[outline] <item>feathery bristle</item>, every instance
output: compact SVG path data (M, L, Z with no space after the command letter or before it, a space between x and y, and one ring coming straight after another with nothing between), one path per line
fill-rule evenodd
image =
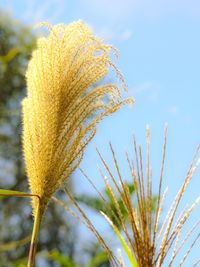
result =
M110 145L113 161L117 176L113 174L100 153L98 152L104 167L108 175L106 179L101 170L101 173L106 187L112 197L112 201L118 217L117 223L124 234L128 242L130 250L135 257L139 267L162 267L170 248L174 247L169 265L171 266L182 247L194 231L199 225L199 221L194 224L188 234L183 240L181 244L179 244L182 228L189 218L192 212L200 201L200 198L197 198L190 207L185 209L174 223L180 201L197 167L197 155L199 155L200 147L198 147L195 155L183 184L175 198L163 223L161 221L160 217L164 201L166 197L167 191L166 189L162 195L162 187L164 171L164 165L166 152L167 136L167 127L165 133L165 137L160 176L160 179L157 198L154 212L152 208L154 197L152 194L152 179L150 159L150 132L147 128L147 149L146 180L143 171L143 160L141 147L138 148L135 140L134 139L135 164L132 162L127 153L126 156L133 183L135 189L136 203L134 203L128 187L127 188L127 183L120 171L113 147ZM181 267L191 250L198 240L199 236L198 234L194 241L184 256L180 264ZM120 198L128 215L127 220L122 214L118 202ZM161 230L159 230L159 225L161 226Z
M110 145L111 152L115 169L115 174L110 168L98 150L97 151L107 176L106 177L100 168L100 173L105 183L106 189L112 202L112 207L109 203L88 176L81 170L84 176L98 194L100 198L105 205L106 211L104 211L104 215L115 232L118 231L117 235L119 239L119 230L121 231L128 247L129 254L136 260L137 264L133 264L130 260L130 266L147 267L161 267L168 261L168 267L173 266L175 260L182 248L200 224L200 221L195 222L183 239L183 227L200 201L200 198L197 198L190 207L186 207L176 219L179 205L184 193L196 170L198 163L198 158L200 151L200 145L198 147L183 184L175 197L173 202L163 221L161 221L161 215L168 188L162 194L162 188L167 139L167 128L165 132L164 148L163 150L160 179L158 187L158 192L155 203L155 197L152 193L152 175L150 159L150 132L147 128L147 152L146 175L144 174L142 152L141 148L137 146L135 139L134 141L135 161L130 159L127 152L126 157L135 191L134 199L130 191L126 181L121 173L113 147ZM180 266L182 266L192 249L200 237L198 232L196 237L180 262ZM121 266L121 260L117 262L114 256L110 258L112 266ZM196 261L193 266L197 266L200 261ZM89 230L91 222L87 221ZM102 246L106 249L104 239ZM168 256L172 250L171 259ZM119 202L122 203L123 207L119 205ZM70 201L74 202L73 197ZM127 214L126 218L124 214Z
M48 28L50 32L49 36L39 38L37 44L37 48L33 53L26 72L28 92L27 96L23 101L23 146L27 173L31 192L37 195L41 198L41 213L43 213L47 204L53 193L57 190L76 168L79 164L82 158L84 149L96 132L96 125L102 118L116 111L124 104L134 102L130 99L122 100L120 90L115 84L104 84L97 86L108 73L109 69L113 69L124 87L126 88L123 77L110 58L110 53L112 50L112 46L105 44L99 39L95 37L88 26L81 21L77 21L66 26L60 24L55 26L52 26L46 23L41 24ZM33 199L33 211L35 212L36 204Z

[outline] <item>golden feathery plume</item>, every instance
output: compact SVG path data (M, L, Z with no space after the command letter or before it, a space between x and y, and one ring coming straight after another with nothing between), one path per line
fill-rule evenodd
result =
M84 148L95 135L97 123L104 117L116 111L124 104L134 102L130 99L122 100L120 89L114 84L104 84L97 86L97 82L101 82L103 78L107 75L110 69L114 70L122 85L126 90L126 86L122 75L110 58L110 54L113 49L112 46L105 44L99 39L95 37L89 27L81 21L77 21L66 26L60 24L55 26L44 23L42 25L47 26L50 32L48 36L39 38L37 44L37 48L33 53L26 72L28 92L27 96L23 101L23 145L26 167L31 193L40 197L40 206L39 211L41 217L54 191L55 192L77 167L82 159ZM33 198L33 213L36 214L38 200Z

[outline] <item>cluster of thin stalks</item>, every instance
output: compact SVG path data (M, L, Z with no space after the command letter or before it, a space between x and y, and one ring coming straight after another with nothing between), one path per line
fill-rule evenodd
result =
M193 176L197 168L200 146L198 146L184 181L180 189L176 195L169 209L165 218L161 219L164 201L167 194L167 189L163 191L163 181L167 139L167 129L165 129L165 134L163 152L158 191L155 205L153 204L155 197L152 192L152 173L150 159L150 131L147 127L146 138L146 162L143 158L142 149L137 144L134 138L134 149L135 159L131 160L127 152L126 157L135 191L134 200L126 181L120 171L116 156L111 144L110 146L116 174L115 176L98 150L97 151L107 175L105 176L100 168L100 172L108 192L111 197L114 204L115 212L112 210L103 194L98 189L92 181L82 169L81 171L104 202L109 213L103 214L112 227L122 246L130 262L129 266L146 267L152 267L169 266L174 266L176 257L180 254L184 245L188 241L193 233L195 237L184 255L177 266L183 266L190 252L200 237L200 233L197 233L200 220L193 225L183 238L183 228L191 214L199 202L200 198L196 199L191 206L184 209L178 217L178 208L185 191ZM97 230L92 222L78 203L66 188L65 192L76 209L72 211L64 202L54 197L54 201L64 207L88 227L95 235L103 247L107 251L112 266L125 266L124 261L120 255L118 260L112 251L105 242L105 240ZM119 197L123 204L123 210L126 210L127 218L124 218L122 208L118 203ZM199 259L190 265L194 267L200 263ZM144 175L144 160L146 163L146 175ZM108 214L112 214L113 222L110 218Z

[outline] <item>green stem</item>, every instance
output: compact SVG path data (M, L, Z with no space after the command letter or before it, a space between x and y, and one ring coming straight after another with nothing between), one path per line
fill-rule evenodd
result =
M40 198L38 198L38 204L35 216L34 217L34 222L31 241L29 252L28 262L27 267L34 267L36 251L37 249L37 245L39 233L40 225L41 221L40 206Z

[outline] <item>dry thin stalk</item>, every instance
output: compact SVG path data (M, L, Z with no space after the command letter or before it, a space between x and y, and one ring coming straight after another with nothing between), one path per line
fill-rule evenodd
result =
M152 200L151 202L152 196L152 177L150 163L150 140L151 136L150 133L150 129L148 125L146 128L146 155L146 166L147 184L147 197L148 217L148 223L150 236L151 236L152 224Z
M119 260L121 267L126 267L124 262L121 249L118 249L118 254Z
M126 156L135 189L135 194L138 206L137 211L133 206L132 198L121 174L114 151L114 150L110 144L110 147L117 176L117 179L106 163L99 151L97 151L108 175L105 185L112 196L113 202L117 211L118 218L121 222L121 229L124 233L128 241L129 247L136 259L139 266L142 267L158 267L162 266L167 254L169 253L170 248L174 245L174 250L172 253L172 259L168 266L171 266L175 258L189 237L197 227L197 225L191 229L180 245L178 246L183 226L187 221L198 202L198 199L192 204L190 208L185 210L180 216L175 223L174 222L178 207L181 199L195 171L197 158L199 151L199 147L198 147L184 182L175 199L162 225L160 221L160 217L166 196L167 190L162 194L162 184L164 172L164 165L166 153L167 133L167 129L165 129L165 135L161 169L160 180L158 190L158 197L156 203L155 214L152 210L153 200L154 197L152 193L152 179L150 159L150 133L148 128L147 130L147 151L146 174L147 180L145 180L143 170L142 150L137 148L136 142L134 139L134 147L136 164L132 163L127 153ZM119 210L117 203L116 205L117 198L114 193L115 189L117 191L128 213L127 223L124 222L123 214ZM182 265L197 240L192 245L181 263ZM108 181L108 177L114 183L111 185ZM118 178L120 182L121 188L117 183ZM158 231L159 225L161 225L161 230ZM162 242L158 242L160 238Z
M177 211L181 200L187 187L191 180L196 170L198 163L198 157L200 150L200 145L197 149L185 179L170 208L163 223L161 223L161 215L164 203L167 193L167 188L162 194L162 183L164 175L164 166L166 153L167 133L167 129L165 129L165 134L163 151L161 167L160 180L158 187L158 197L156 203L155 210L153 211L154 196L152 192L152 174L150 160L150 131L147 127L147 138L146 177L143 170L143 160L141 147L138 148L135 139L134 141L135 163L130 158L126 152L126 158L134 187L137 207L136 207L126 182L120 170L114 150L110 143L110 148L116 174L113 173L102 156L99 151L97 151L107 174L105 176L100 168L100 173L105 183L106 188L110 195L115 212L117 217L116 221L118 225L117 227L109 218L107 218L115 231L115 233L118 226L127 241L128 250L136 260L139 267L161 267L166 261L166 257L172 249L172 255L167 266L171 267L176 257L180 252L183 246L197 229L199 222L192 226L185 238L179 243L182 236L182 230L199 201L199 197L189 208L185 208L177 218ZM199 234L192 243L179 265L183 265L190 252L199 239ZM85 176L107 206L106 198L102 195L88 176L82 171ZM119 197L127 213L127 218L125 219L124 215L118 203ZM105 249L105 240L99 239ZM70 196L72 202L78 205L74 200ZM196 266L199 261L193 265ZM92 223L88 220L88 224ZM108 253L111 253L110 248ZM114 219L116 217L112 215Z
M54 202L63 208L75 218L80 221L83 225L87 226L82 217L80 216L71 209L68 203L65 203L54 196L53 195L52 199Z
M200 259L198 259L192 266L192 267L196 267L200 262Z
M178 249L177 251L178 243L179 243L182 232L182 228L181 226L177 234L175 242L173 251L171 260L169 264L169 267L173 265L172 264L176 256Z
M104 204L105 202L105 206L107 210L114 218L118 224L122 222L120 220L119 222L118 216L114 212L110 206L107 202L106 198L102 195L102 194L97 188L95 185L87 175L81 168L80 170L83 175L87 180L95 191L99 197L103 202ZM100 168L99 170L102 175ZM104 177L103 175L102 177ZM122 226L123 228L123 225Z
M125 225L125 218L122 220L119 219L119 215L118 217L115 212L112 209L109 203L107 203L107 201L92 181L82 169L80 169L81 172L88 181L95 191L99 197L104 203L107 210L112 216L118 224L119 225L120 225L124 232L129 243L130 243L131 245L132 241L128 233L127 229ZM112 181L115 183L116 189L119 188L115 180ZM103 179L104 179L104 177L100 168L99 171ZM124 205L123 198L125 196L121 195L122 201L122 202ZM119 191L120 195L121 193L121 191ZM126 205L123 206L126 207Z
M177 210L182 197L195 171L195 170L194 166L196 165L196 161L194 161L191 165L186 178L183 184L176 197L175 198L175 204L170 215L167 223L165 233L164 231L162 242L160 247L159 264L162 265L162 261L163 262L166 255L166 250L170 248L168 246L174 232L172 230L172 234L169 238L169 236L176 213ZM182 224L184 224L190 214L190 212L186 213L186 218L184 213L183 218L180 219L183 220ZM179 222L178 221L177 224L174 226L177 227L179 226ZM195 200L194 204L195 206L195 202L196 202Z
M180 229L177 240L172 256L171 260L169 264L169 267L171 267L174 260L177 255L183 246L190 237L191 235L196 229L200 224L200 221L199 221L195 223L193 227L192 227L187 235L178 247L178 243L180 239L180 235L182 231L182 228Z
M156 206L156 212L154 228L153 241L153 245L155 242L158 231L158 227L159 213L160 208L161 194L162 185L164 170L165 157L166 153L167 136L167 128L165 128L164 141L164 145L162 159L161 169L160 176L159 188L157 201ZM154 248L155 250L155 247ZM155 254L155 251L154 252Z
M196 243L200 237L200 232L197 237L195 239L186 253L183 257L183 259L181 261L179 266L181 266L179 267L183 266L184 263L189 254Z
M102 237L98 232L93 224L82 209L74 198L68 190L69 189L65 188L64 191L69 198L69 199L71 202L75 207L82 217L84 221L84 223L88 228L95 236L100 243L107 252L110 260L114 266L118 267L119 265L119 263L110 249L107 245Z

